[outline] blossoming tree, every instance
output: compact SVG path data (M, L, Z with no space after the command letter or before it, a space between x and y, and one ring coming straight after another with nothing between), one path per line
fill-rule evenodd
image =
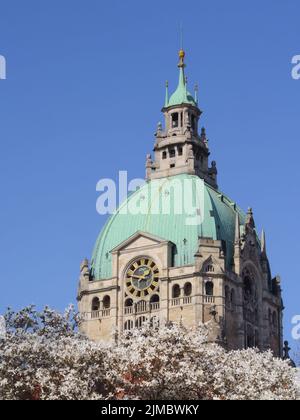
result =
M273 400L292 400L296 398L296 388L294 380L294 372L285 361L273 358L271 353L260 353L255 349L227 352L218 345L208 343L208 331L206 326L201 326L196 330L187 330L181 325L169 325L159 328L147 324L139 330L134 330L118 338L118 342L108 346L88 341L77 330L79 320L73 308L69 308L62 315L47 308L41 313L37 312L33 306L16 313L10 310L5 314L6 334L0 338L0 399L29 400L60 400L115 399L178 400L182 399L197 400L215 399L222 400L268 399Z

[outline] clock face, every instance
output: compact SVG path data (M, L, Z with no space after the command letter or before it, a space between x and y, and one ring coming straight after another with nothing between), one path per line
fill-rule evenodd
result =
M127 290L129 294L135 297L145 297L151 294L158 287L159 277L159 271L155 263L151 259L143 258L133 263L128 270L126 274L126 284Z

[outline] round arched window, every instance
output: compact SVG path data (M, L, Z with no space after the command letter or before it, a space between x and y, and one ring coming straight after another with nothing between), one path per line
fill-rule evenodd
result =
M93 313L95 311L99 311L100 309L100 302L99 297L98 299L97 297L93 299L92 302L92 309Z
M192 284L190 283L186 283L184 287L184 294L186 297L190 297L192 294Z
M125 303L125 307L132 307L133 305L133 300L129 298L127 299L126 299Z
M153 304L158 303L160 302L160 298L159 295L156 294L152 296L150 300L150 303L155 303Z
M105 296L103 300L103 308L106 309L110 309L111 305L111 300L110 296Z
M208 296L214 296L214 283L212 281L208 281L205 285L205 289L207 297Z
M172 295L173 299L176 299L180 297L181 293L180 286L178 285L174 285L172 291Z

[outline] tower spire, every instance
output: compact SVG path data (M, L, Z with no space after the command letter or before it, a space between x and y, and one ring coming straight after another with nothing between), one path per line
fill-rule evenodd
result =
M184 61L185 57L185 52L182 48L179 52L179 61L178 68L180 69L179 76L179 82L178 89L183 89L186 95L186 82L185 69L186 65Z
M187 81L185 75L185 66L186 68L185 59L186 54L184 50L180 48L179 55L179 61L178 65L179 71L179 82L176 90L170 97L168 91L168 104L165 108L173 106L178 106L184 104L192 105L196 108L199 108L193 96L188 92L187 85Z
M185 59L185 55L186 55L184 50L182 49L180 49L179 54L179 61L180 59L178 66L179 68L183 68L183 70L186 66L184 61Z
M265 232L266 231L262 230L261 239L261 251L263 255L266 255L267 254L266 243L266 237Z
M248 227L252 229L255 229L255 223L253 213L253 209L250 207L249 206L246 218L246 227Z
M168 107L169 101L169 83L170 82L166 81L166 92L165 103L165 107Z
M195 96L194 94L196 104L198 104L198 97L199 87L197 83L195 86Z

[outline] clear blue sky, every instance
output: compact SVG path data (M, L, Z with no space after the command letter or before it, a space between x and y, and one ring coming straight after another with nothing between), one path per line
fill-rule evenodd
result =
M1 187L0 226L1 284L0 311L9 305L18 308L33 302L39 306L47 304L60 309L75 301L80 260L90 257L95 240L105 220L96 213L96 182L103 177L116 178L119 170L129 170L130 177L144 177L145 154L153 149L153 136L164 100L164 82L169 78L171 89L177 84L177 58L180 21L184 25L189 81L199 83L201 108L205 111L202 120L208 131L213 158L218 162L220 188L245 208L253 205L258 229L265 227L273 275L281 274L284 288L286 337L289 337L291 316L300 314L299 243L299 177L300 127L299 122L300 82L291 78L291 58L300 53L299 34L300 4L298 0L255 0L248 2L237 0L182 1L90 0L0 0L0 53L7 58L7 81L0 81L0 165Z

